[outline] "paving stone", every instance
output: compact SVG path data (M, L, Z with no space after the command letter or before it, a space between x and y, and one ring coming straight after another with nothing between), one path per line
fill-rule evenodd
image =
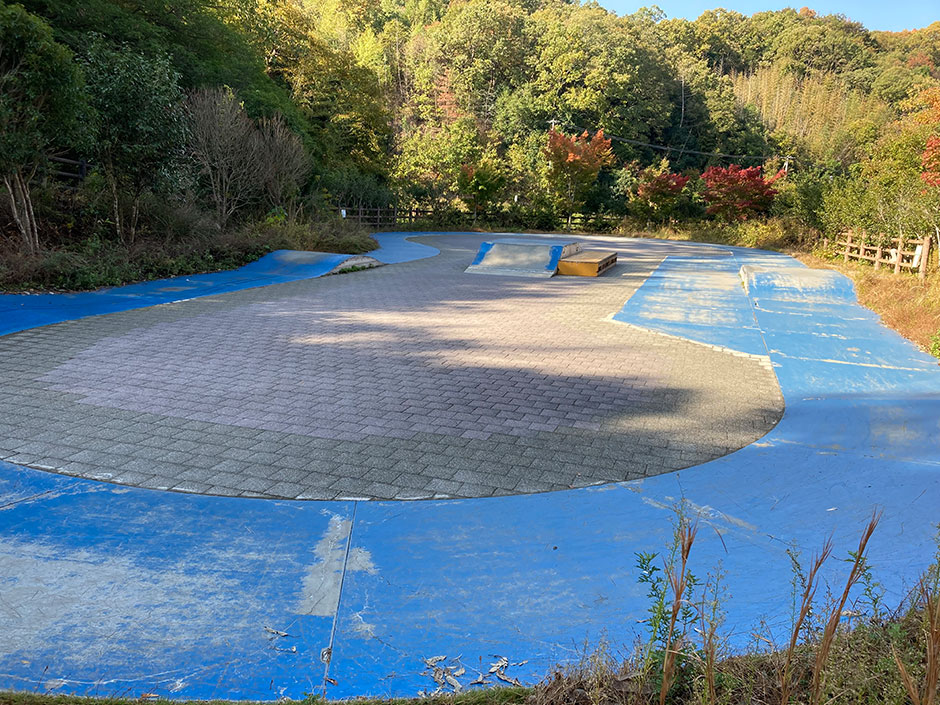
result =
M203 483L191 481L186 481L176 485L171 488L174 491L198 494L207 494L212 487L213 486Z
M120 484L129 485L143 486L143 483L155 477L151 474L133 471L126 471L115 475L112 479L112 482Z
M307 488L302 484L286 482L279 482L267 488L265 493L270 495L293 499L304 492Z
M426 485L426 489L433 492L445 493L452 494L458 492L461 486L461 483L449 480L443 480L438 478L434 478Z

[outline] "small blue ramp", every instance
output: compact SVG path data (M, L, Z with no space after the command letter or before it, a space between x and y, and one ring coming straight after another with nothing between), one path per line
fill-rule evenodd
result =
M540 238L507 238L482 243L475 258L464 272L508 276L541 277L552 277L556 273L560 259L582 251L579 242Z
M789 266L777 266L745 265L740 268L740 275L746 294L756 301L770 298L781 301L792 301L828 304L836 303L855 304L856 298L853 285L849 279L835 271L812 269L794 263Z

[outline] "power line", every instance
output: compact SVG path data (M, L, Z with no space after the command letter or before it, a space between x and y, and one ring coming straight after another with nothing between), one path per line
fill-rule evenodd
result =
M669 152L684 153L705 156L719 157L735 159L748 159L764 161L769 157L764 156L742 155L737 155L713 152L707 152L653 144L605 133L605 136L616 141L633 145L647 147L653 149ZM561 121L553 120L552 123L562 124L568 127L585 132L586 129L573 124Z

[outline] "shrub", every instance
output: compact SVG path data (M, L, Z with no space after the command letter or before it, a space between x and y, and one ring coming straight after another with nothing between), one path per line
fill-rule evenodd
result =
M300 194L310 170L310 162L301 140L286 124L280 115L270 118L266 118L260 121L256 139L260 142L259 165L263 178L264 191L268 208L283 209L286 215L292 219L297 216L297 206Z
M456 181L459 197L472 212L474 221L476 221L480 209L485 209L490 202L496 197L505 184L506 180L498 162L494 159L485 158L474 164L463 164Z
M237 95L231 90L220 88L203 88L190 92L186 104L190 132L189 149L203 184L214 206L216 224L219 230L225 230L232 218L250 208L264 204L269 209L282 209L291 220L298 215L298 198L310 170L310 163L300 138L291 131L280 116L263 119L257 126L247 114Z
M788 172L787 178L776 182L775 187L778 192L774 199L771 214L794 219L806 227L821 231L825 226L823 219L823 204L827 186L831 180L831 173L824 169L811 168Z
M183 238L140 238L132 245L110 238L94 235L60 248L36 255L16 251L8 245L0 251L0 290L85 290L171 276L230 269L244 265L274 250L283 249L309 250L357 254L375 249L378 243L358 224L336 220L314 223L305 223L273 220L223 234L213 227L202 229ZM162 217L198 221L206 216L188 208L170 210Z
M220 231L224 231L229 221L237 212L260 201L264 191L265 177L259 166L262 143L257 138L254 124L232 91L220 88L203 88L190 93L186 102L190 131L189 150L215 208L216 225Z

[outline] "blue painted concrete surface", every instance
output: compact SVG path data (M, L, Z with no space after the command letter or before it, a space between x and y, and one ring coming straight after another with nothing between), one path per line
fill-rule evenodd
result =
M788 626L791 588L788 547L808 555L832 533L839 557L851 549L874 507L885 512L871 545L871 563L890 605L933 559L940 501L940 367L844 296L800 296L801 264L772 252L690 247L690 255L666 259L612 320L771 360L788 406L779 426L757 443L705 465L644 481L540 495L437 502L286 502L194 496L124 488L0 464L0 563L16 568L0 577L7 644L0 647L0 687L82 693L276 699L325 691L329 697L414 694L437 686L423 671L422 659L443 654L466 665L465 684L501 655L516 663L506 674L530 683L602 638L630 647L648 603L636 581L635 552L665 550L678 501L701 521L691 567L701 577L721 565L730 643L743 649L761 636L779 636ZM745 292L738 271L748 265L786 274L787 287L762 276ZM394 258L426 255L396 235ZM831 560L826 577L838 585L845 564ZM332 645L328 667L319 657Z

